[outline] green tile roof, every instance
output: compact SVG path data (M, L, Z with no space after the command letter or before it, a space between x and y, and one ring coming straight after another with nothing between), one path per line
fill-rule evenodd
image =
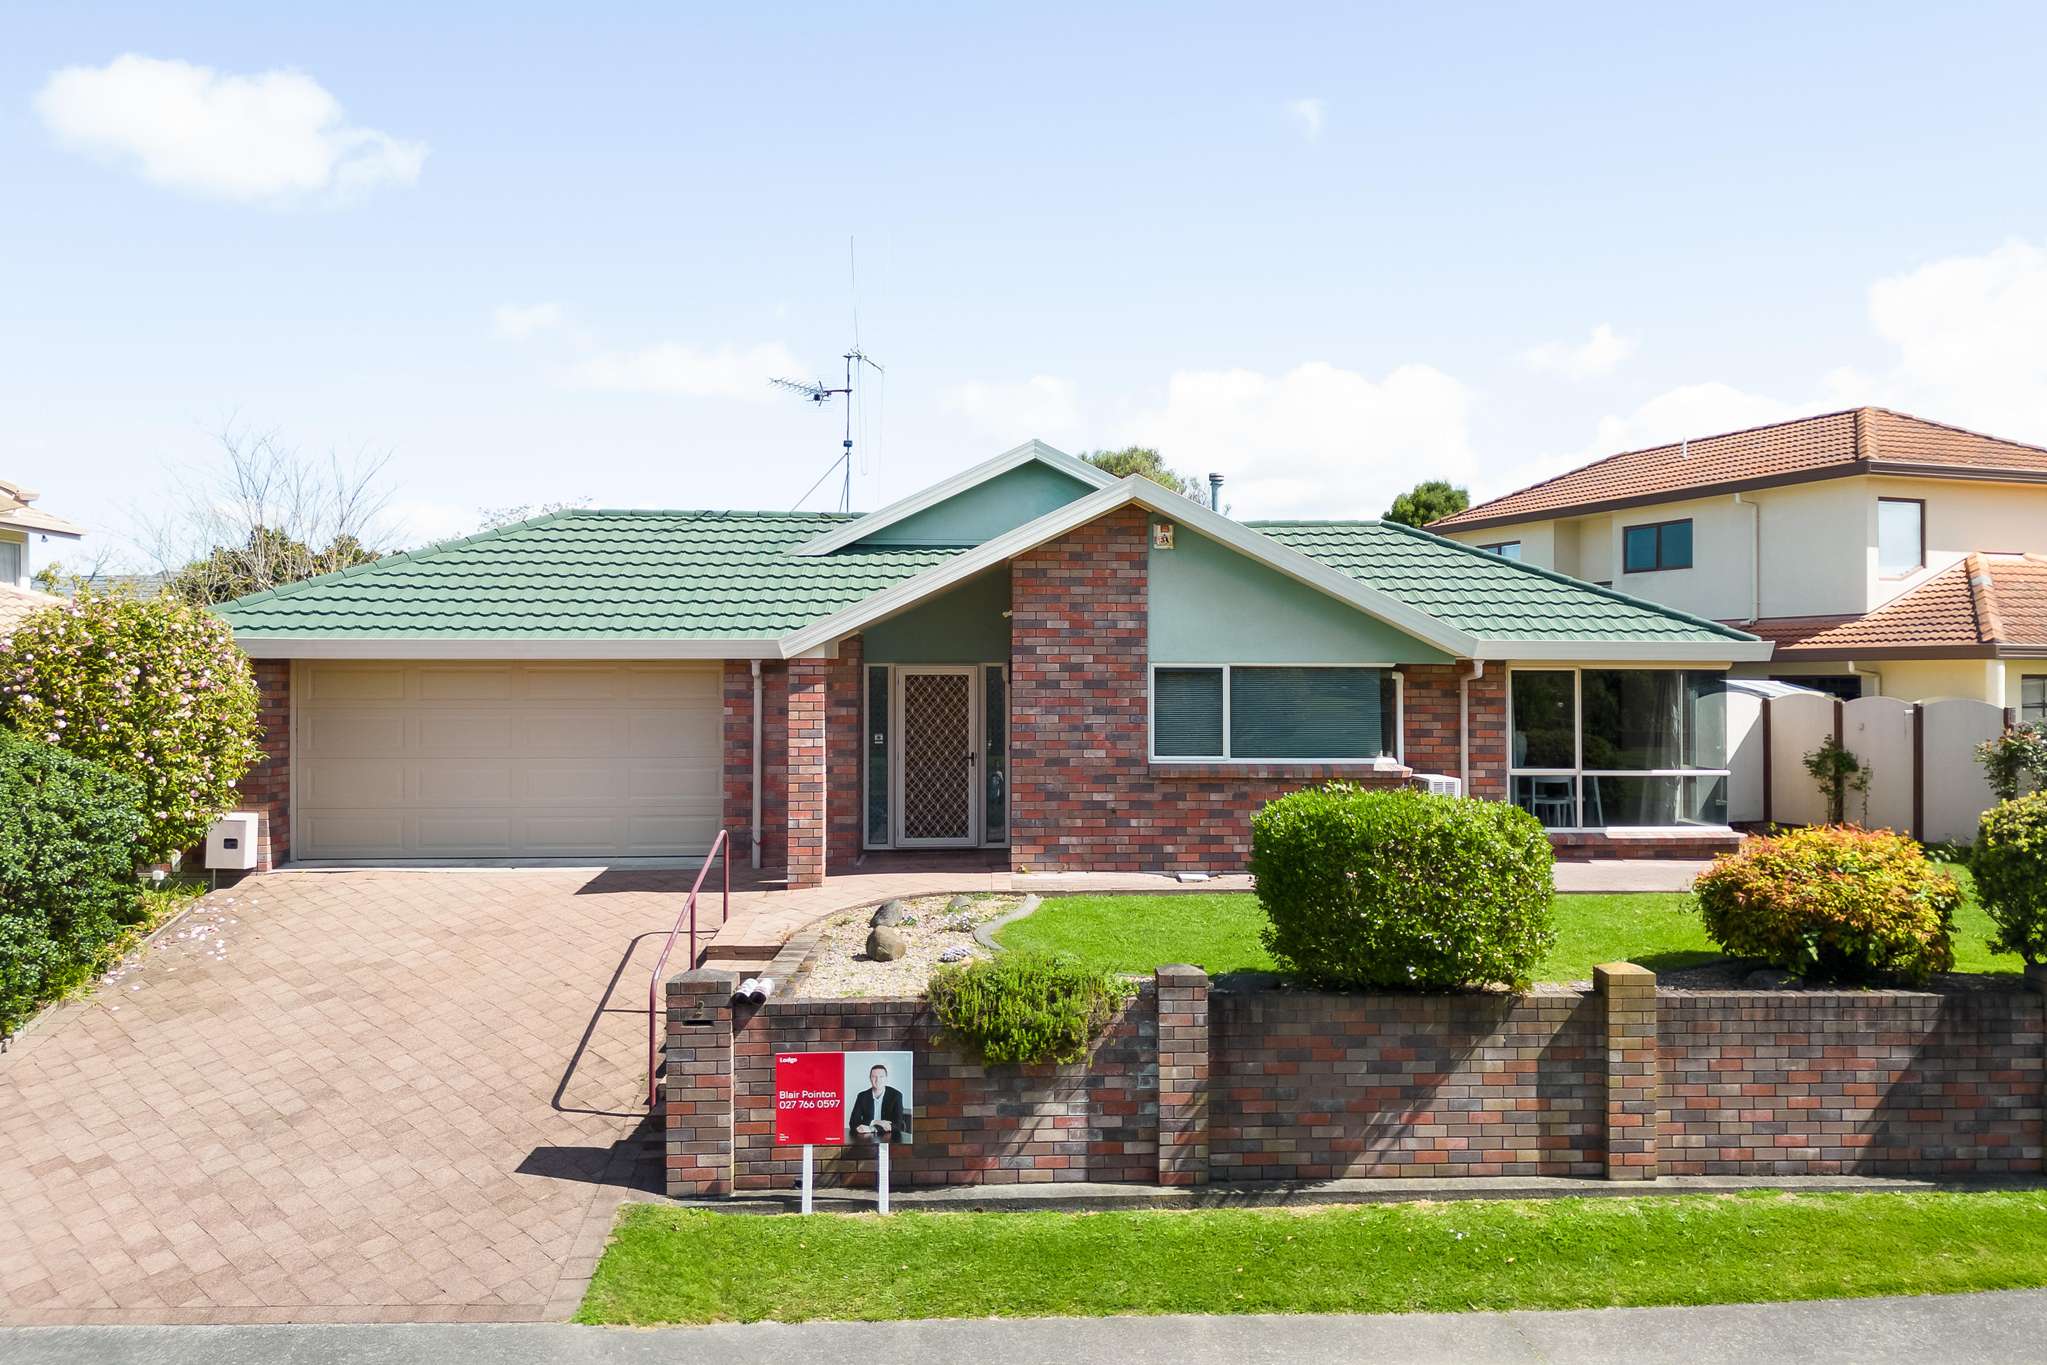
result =
M1755 637L1719 624L1391 522L1253 521L1244 524L1449 624L1484 639L1661 642L1751 641Z
M222 603L217 610L239 634L272 638L395 637L498 639L775 637L816 621L960 552L960 547L853 547L823 558L791 555L787 551L849 518L837 514L759 512L572 510Z

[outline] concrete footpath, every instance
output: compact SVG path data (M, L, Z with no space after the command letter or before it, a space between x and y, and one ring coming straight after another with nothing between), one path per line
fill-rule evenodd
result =
M0 1329L0 1360L10 1365L488 1365L671 1365L752 1360L800 1361L805 1365L950 1365L964 1359L980 1365L1281 1365L1366 1362L1627 1362L1714 1365L1718 1362L2009 1362L2039 1358L2047 1333L2047 1290L1952 1296L1654 1309L1368 1316L1157 1317L739 1325L669 1329L597 1329L558 1324L52 1327Z

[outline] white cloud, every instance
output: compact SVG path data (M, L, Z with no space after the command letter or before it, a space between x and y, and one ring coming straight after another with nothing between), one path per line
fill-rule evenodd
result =
M1828 378L1835 391L1871 395L1861 401L1881 402L1935 418L2027 441L2047 438L2047 249L2015 239L1984 254L1938 260L1873 283L1868 292L1869 319L1876 332L1897 349L1896 363L1888 373L1871 378L1844 369Z
M34 99L43 122L65 145L112 161L131 163L152 183L200 195L242 202L291 202L324 197L341 201L383 184L414 184L427 154L427 144L348 123L338 100L308 75L294 70L275 70L247 76L224 74L182 61L154 59L130 53L99 67L66 67L52 74Z
M805 370L786 347L778 343L702 348L669 342L638 349L599 352L571 366L564 374L570 386L605 391L700 397L733 398L762 401L774 395L770 377L804 378Z
M1326 121L1327 105L1323 99L1310 97L1290 101L1286 107L1288 113L1299 123L1304 137L1311 141L1319 139Z
M1228 477L1228 502L1238 516L1356 517L1378 515L1400 491L1422 478L1468 479L1474 466L1467 428L1473 393L1457 379L1427 364L1403 364L1377 380L1318 360L1277 375L1244 370L1178 372L1168 382L1164 404L1129 420L1111 444L1140 443L1158 447L1171 466L1198 477L1215 470Z
M496 308L492 316L497 336L510 340L524 340L556 327L561 323L563 315L559 305L550 302L527 306L506 304Z
M1520 362L1524 367L1537 372L1557 374L1570 379L1585 379L1609 375L1635 351L1635 339L1619 336L1609 323L1599 323L1583 343L1552 341L1531 348L1521 353Z
M977 430L1010 446L1036 437L1056 445L1075 442L1086 431L1075 384L1069 379L1048 375L1038 375L1019 382L967 382L951 388L941 398L943 409L966 417Z

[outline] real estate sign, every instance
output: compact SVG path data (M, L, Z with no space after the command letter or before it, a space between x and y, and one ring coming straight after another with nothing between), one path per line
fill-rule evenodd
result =
M774 1141L776 1145L836 1145L845 1141L844 1092L845 1070L844 1053L777 1053L775 1069Z

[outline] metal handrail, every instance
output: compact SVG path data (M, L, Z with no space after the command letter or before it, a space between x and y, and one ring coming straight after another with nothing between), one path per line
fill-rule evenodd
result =
M663 976L677 936L687 920L689 939L689 963L692 970L697 966L698 958L696 912L699 894L714 861L723 859L724 885L721 924L729 922L731 883L728 834L720 829L658 957L651 977L648 996L648 1044L647 1061L648 1103L651 1110L658 1107L658 1071L660 1056L660 1025L666 1016L660 1000Z

